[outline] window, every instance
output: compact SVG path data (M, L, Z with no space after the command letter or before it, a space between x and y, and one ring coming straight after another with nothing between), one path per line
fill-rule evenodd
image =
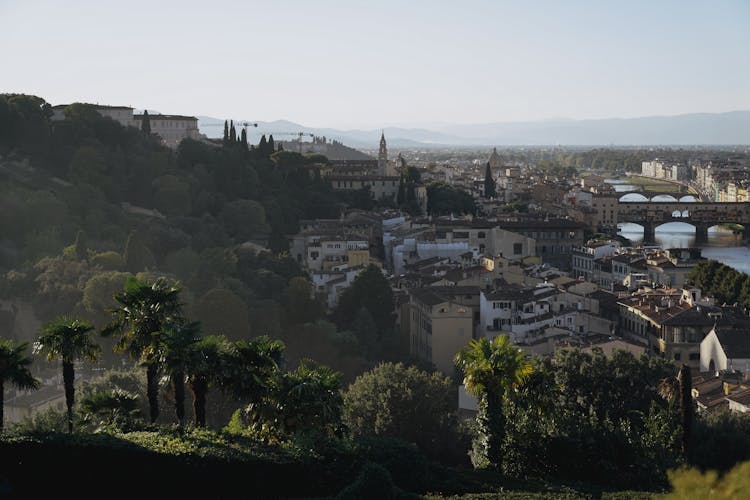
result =
M518 255L522 254L523 248L523 247L522 243L514 243L513 246L513 251L514 255Z
M479 239L483 239L486 238L485 232L481 231L479 231L477 236Z
M694 361L696 361L700 359L700 353L690 353L689 356L689 360Z
M681 359L681 353L679 352L675 352L673 356L675 361L680 361Z

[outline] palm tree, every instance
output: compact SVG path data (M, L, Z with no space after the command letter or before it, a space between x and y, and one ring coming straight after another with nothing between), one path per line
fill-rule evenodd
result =
M262 404L252 404L249 408L253 423L262 428L269 425L282 436L291 436L300 431L317 430L334 436L340 430L343 399L341 392L341 374L326 366L304 358L295 371L285 373L280 377L271 394L263 399Z
M75 390L74 386L75 378L74 362L81 359L95 362L102 348L93 342L90 335L94 328L90 323L77 319L65 317L61 317L51 321L44 326L36 345L38 352L45 354L48 361L52 361L58 358L62 359L63 380L64 384L67 409L68 430L71 434L73 430L73 407L75 399Z
M186 374L190 372L190 367L194 357L193 351L201 336L199 322L195 321L188 323L171 324L164 330L161 360L170 378L174 390L175 408L177 419L180 426L184 426L185 412L185 384Z
M224 364L230 344L224 335L209 335L192 345L190 362L187 367L188 383L193 396L193 408L196 427L206 427L206 397L210 385L214 383L220 384L226 378L223 374Z
M502 463L501 447L504 440L505 428L503 402L509 392L521 384L532 373L532 365L521 350L511 344L507 335L500 335L491 341L485 338L472 340L466 347L455 356L455 363L464 375L464 384L467 390L479 398L477 421L479 428L477 437L474 443L475 466L483 468L488 467L500 471Z
M126 352L134 359L140 361L147 371L147 396L149 404L151 423L155 423L159 415L158 400L158 387L160 367L160 336L165 325L180 322L182 318L182 305L179 301L179 288L168 284L163 277L152 283L130 277L125 283L123 291L116 293L114 298L118 305L107 310L114 316L114 320L101 331L104 336L119 334L120 337L115 347L117 351Z
M223 386L237 397L251 401L257 401L268 393L273 376L279 371L285 346L282 341L272 339L267 336L261 336L248 340L240 340L232 343L231 348L226 359Z
M26 355L25 352L28 346L27 342L17 344L10 340L0 340L0 433L3 429L4 415L4 391L5 381L9 382L17 388L22 390L37 389L41 383L34 378L29 369L29 366L32 362L32 358Z
M692 382L691 370L687 365L683 363L676 377L672 376L667 377L661 380L658 387L658 391L659 395L670 403L670 409L674 402L679 399L680 419L682 432L681 439L682 451L686 460L690 463L691 459L692 425L693 415Z

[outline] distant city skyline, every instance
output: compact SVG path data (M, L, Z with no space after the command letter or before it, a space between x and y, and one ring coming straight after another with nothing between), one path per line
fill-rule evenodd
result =
M283 119L313 127L367 128L575 119L625 118L750 110L750 3L744 0L631 2L557 1L518 2L470 0L462 3L419 0L408 2L320 1L286 0L221 5L194 1L69 2L0 0L0 46L5 49L0 91L35 94L54 104L82 101L217 118L268 121Z

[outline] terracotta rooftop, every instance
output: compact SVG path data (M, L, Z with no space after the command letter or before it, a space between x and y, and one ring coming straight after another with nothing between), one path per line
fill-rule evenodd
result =
M724 352L729 359L750 359L750 329L720 328L716 328L715 332Z

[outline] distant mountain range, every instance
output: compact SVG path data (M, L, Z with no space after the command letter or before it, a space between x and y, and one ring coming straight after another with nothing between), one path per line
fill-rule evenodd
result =
M301 131L305 135L312 134L338 140L351 147L372 149L377 147L382 130L385 134L389 146L401 147L549 145L614 146L649 145L727 145L750 144L750 111L734 111L723 113L697 113L672 116L659 116L619 119L575 120L557 120L530 122L505 122L458 125L436 125L425 128L386 127L382 129L364 130L341 130L329 128L314 128L283 120L268 122L257 122L257 127L248 127L249 140L256 143L262 134L272 134L276 140L290 140L298 138ZM224 120L210 117L199 117L199 130L210 137L222 137Z

